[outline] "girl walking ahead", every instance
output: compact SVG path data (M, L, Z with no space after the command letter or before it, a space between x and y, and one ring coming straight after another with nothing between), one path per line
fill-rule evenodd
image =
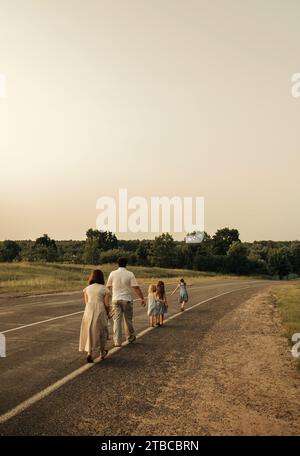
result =
M179 302L181 306L181 311L184 311L185 309L185 305L188 301L188 298L187 285L183 278L182 278L179 283L175 289L171 294L172 296L179 288Z

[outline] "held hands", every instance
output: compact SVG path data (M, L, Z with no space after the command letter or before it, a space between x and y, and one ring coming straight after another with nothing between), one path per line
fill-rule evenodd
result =
M113 311L111 307L110 306L107 308L106 309L108 319L112 319L113 317Z

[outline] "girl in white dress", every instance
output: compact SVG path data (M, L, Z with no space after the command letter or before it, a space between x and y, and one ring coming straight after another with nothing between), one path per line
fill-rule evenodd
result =
M92 352L100 350L101 359L104 359L108 352L106 345L108 333L108 321L109 311L110 293L104 284L104 276L102 270L94 270L89 279L89 285L83 290L84 294L85 308L84 314L82 319L79 344L79 352L87 352L87 363L93 363Z

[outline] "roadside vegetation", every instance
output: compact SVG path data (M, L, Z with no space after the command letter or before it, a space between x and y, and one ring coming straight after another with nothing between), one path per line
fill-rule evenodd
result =
M296 282L288 284L279 288L276 287L273 291L273 293L276 299L276 304L283 322L284 328L284 335L288 338L291 343L292 336L296 333L300 333L300 282L296 280ZM300 368L300 358L299 360L299 370Z
M56 263L80 265L92 265L116 263L120 256L127 256L130 265L153 268L182 269L220 274L252 275L270 277L277 279L295 278L300 276L300 241L289 242L259 241L251 243L244 243L240 240L238 229L221 228L212 237L205 232L202 242L196 243L188 243L184 241L177 241L168 233L164 233L152 240L120 240L111 232L89 229L86 233L86 239L81 241L56 241L45 234L34 241L30 240L15 241L7 240L0 242L0 262L13 263L19 262L40 263Z
M79 265L52 263L37 263L15 262L13 263L0 263L0 294L6 293L11 294L29 292L42 292L79 290L86 286L87 280L90 273L97 265ZM138 266L130 266L130 270L132 270L141 283L148 283L162 278L167 282L177 282L182 276L188 281L198 282L210 280L237 280L240 278L235 276L215 274L181 269L171 269L154 267ZM97 266L103 270L106 279L111 270L116 268L117 264L105 264Z

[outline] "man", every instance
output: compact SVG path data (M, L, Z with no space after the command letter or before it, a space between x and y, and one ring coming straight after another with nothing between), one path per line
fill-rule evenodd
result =
M128 343L133 343L136 339L132 321L133 317L133 303L131 290L133 289L141 300L142 305L145 306L145 300L142 292L136 281L134 274L126 269L127 263L127 258L120 258L118 262L119 268L116 270L111 272L107 282L107 286L112 294L112 305L114 325L114 344L116 347L120 347L122 342L122 321L124 316L127 329L127 336Z

